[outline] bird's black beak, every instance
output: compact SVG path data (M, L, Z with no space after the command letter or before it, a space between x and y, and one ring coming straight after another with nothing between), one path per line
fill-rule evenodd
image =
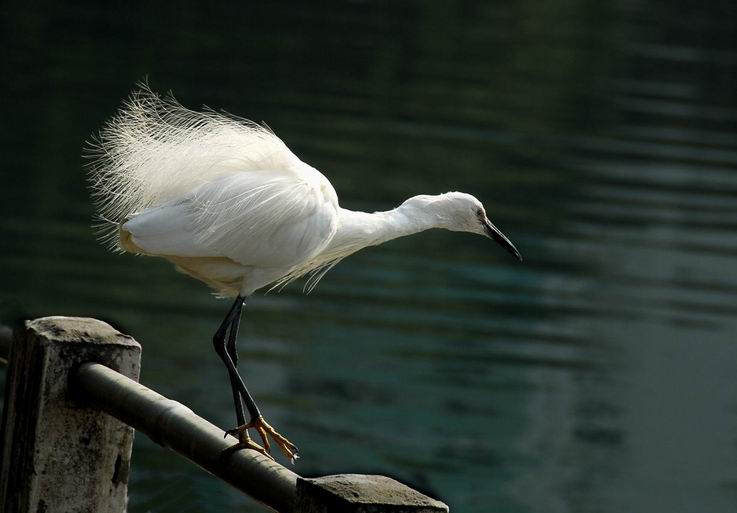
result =
M520 253L509 239L487 219L484 219L483 222L486 235L494 240L521 262L522 261L522 257Z

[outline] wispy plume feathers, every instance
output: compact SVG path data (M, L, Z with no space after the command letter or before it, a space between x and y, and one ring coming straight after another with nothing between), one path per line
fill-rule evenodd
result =
M270 129L253 122L223 113L208 110L197 112L185 108L170 95L163 97L151 91L144 82L124 103L118 112L103 128L99 134L88 146L86 156L91 158L89 177L93 197L100 221L100 235L114 247L117 225L135 213L170 202L194 190L201 185L227 175L247 171L287 169L299 160ZM269 194L269 186L260 193Z

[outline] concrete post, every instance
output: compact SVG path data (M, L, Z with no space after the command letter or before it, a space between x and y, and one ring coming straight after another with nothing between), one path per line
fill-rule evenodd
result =
M309 479L300 478L297 482L297 501L295 511L301 513L448 513L449 509L444 503L430 498L411 488L393 479L384 476L376 475L342 474Z
M10 366L7 378L0 457L0 511L7 513L124 513L127 501L127 485L134 430L116 419L73 401L67 385L70 373L80 363L94 361L109 367L135 380L139 377L141 347L132 337L123 335L104 322L86 318L48 317L26 322L25 329L16 334L10 357Z

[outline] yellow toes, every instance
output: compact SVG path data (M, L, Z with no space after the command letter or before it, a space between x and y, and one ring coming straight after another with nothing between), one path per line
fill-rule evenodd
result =
M292 463L298 458L298 448L286 438L279 433L270 425L265 420L262 415L250 422L225 433L228 434L237 434L240 441L233 449L250 448L258 451L270 457L271 443L269 439L271 438L275 444L279 446ZM262 442L261 446L252 441L248 435L248 429L255 429Z

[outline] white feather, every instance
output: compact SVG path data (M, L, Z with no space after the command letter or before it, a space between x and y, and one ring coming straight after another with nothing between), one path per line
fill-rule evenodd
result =
M197 112L186 109L170 96L163 98L142 85L140 90L133 93L120 110L104 127L88 152L92 159L90 177L92 193L101 219L107 222L102 226L103 235L115 234L117 225L135 213L181 198L201 185L225 175L260 170L289 170L302 163L272 131L253 122L213 111Z

